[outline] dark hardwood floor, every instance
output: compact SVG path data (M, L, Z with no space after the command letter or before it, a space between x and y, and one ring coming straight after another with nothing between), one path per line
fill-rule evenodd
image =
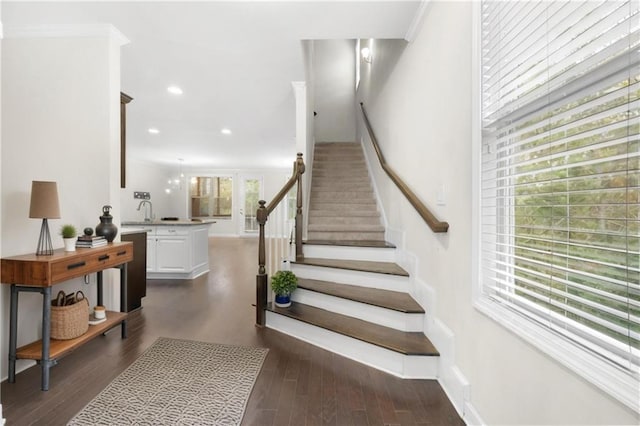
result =
M210 240L211 273L191 281L165 280L150 280L142 310L130 314L128 339L121 341L118 329L94 340L62 359L51 371L51 389L41 393L39 368L33 367L17 375L15 384L3 382L1 386L3 413L9 425L63 425L80 410L160 336L230 344L266 347L270 350L247 406L242 425L460 425L464 424L437 383L429 380L403 380L326 351L269 329L259 329L254 326L255 313L254 309L257 244L254 239L219 238Z

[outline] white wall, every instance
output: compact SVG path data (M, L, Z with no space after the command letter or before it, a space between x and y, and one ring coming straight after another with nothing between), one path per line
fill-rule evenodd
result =
M28 34L20 38L12 38L8 30L2 46L2 142L1 152L2 168L1 194L2 254L6 256L35 252L41 221L28 218L31 180L52 180L58 183L61 219L49 221L54 248L62 247L62 240L58 233L61 224L70 223L79 228L98 225L103 204L113 205L115 213L114 223L119 223L120 200L117 195L119 186L119 140L120 42L108 36L112 27L103 26L104 36L82 37L31 38ZM18 347L40 337L42 296L35 293L22 293L20 297ZM55 287L68 292L82 289L92 302L96 300L95 285L86 286L79 279ZM2 309L2 336L8 336L9 286L3 285L0 294ZM2 338L0 359L7 360L8 342ZM106 285L116 280L116 272L106 271L105 278ZM116 296L105 288L105 301L113 300ZM7 366L3 363L1 376L6 378ZM18 369L25 368L27 362L18 362Z
M173 216L186 217L183 213L183 197L181 192L168 183L169 179L177 177L178 171L175 167L173 169L148 162L144 162L137 160L127 159L127 177L126 188L120 189L121 205L121 216L123 221L135 221L144 219L144 206L140 211L136 210L141 200L133 198L133 192L141 191L150 193L154 216L158 219L162 217L169 217ZM167 194L165 189L171 188L171 193Z
M313 87L314 109L318 114L315 118L315 140L319 142L346 142L353 141L355 137L355 114L354 110L355 94L355 40L316 40L313 44Z
M377 137L388 162L440 219L450 222L450 231L444 236L432 232L378 167L372 173L377 183L390 227L404 232L404 242L399 239L408 256L404 259L413 269L419 295L430 295L429 302L435 304L430 331L443 343L443 329L452 331L452 347L442 346L442 382L452 398L463 412L467 421L481 419L490 424L638 424L639 416L475 309L472 305L472 183L471 169L472 23L471 2L431 2L420 31L413 42L404 48L401 42L375 41L373 64L363 68L362 79L368 81L360 87L358 98L364 102ZM452 378L459 370L471 386L466 390L460 377L458 389ZM445 205L436 205L437 193L442 184L445 188ZM361 124L358 133L369 143Z

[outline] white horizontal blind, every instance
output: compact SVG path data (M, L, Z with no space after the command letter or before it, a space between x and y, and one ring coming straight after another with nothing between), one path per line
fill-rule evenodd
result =
M636 376L640 362L640 41L640 1L537 2L482 1L482 98L483 136L481 209L482 215L482 288L485 296L570 340L580 347L597 354Z

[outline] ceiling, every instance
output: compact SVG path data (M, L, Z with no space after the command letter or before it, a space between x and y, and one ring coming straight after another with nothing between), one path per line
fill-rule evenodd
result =
M131 41L121 49L121 90L134 98L127 108L127 155L131 159L169 165L183 164L185 168L260 168L289 167L295 152L295 102L292 81L305 81L305 74L301 41L319 39L404 38L418 12L421 1L260 1L210 1L188 2L145 1L127 2L1 2L3 25L42 24L111 23ZM183 95L172 95L166 90L172 84L183 89ZM223 127L232 130L230 135L221 134ZM150 134L148 128L156 128L160 133Z

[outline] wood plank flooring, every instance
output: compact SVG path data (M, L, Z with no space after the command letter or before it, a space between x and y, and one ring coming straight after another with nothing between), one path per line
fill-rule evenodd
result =
M210 240L212 270L209 274L191 281L165 280L149 280L147 296L143 301L143 309L129 315L129 339L121 340L119 329L97 338L63 358L51 371L51 389L47 392L40 391L40 371L36 366L18 374L14 384L3 382L1 386L3 413L9 425L63 425L129 365L160 336L232 344L266 347L270 350L246 409L242 425L464 425L437 382L426 380L402 380L269 329L259 329L254 326L254 309L257 245L254 239L219 238Z

